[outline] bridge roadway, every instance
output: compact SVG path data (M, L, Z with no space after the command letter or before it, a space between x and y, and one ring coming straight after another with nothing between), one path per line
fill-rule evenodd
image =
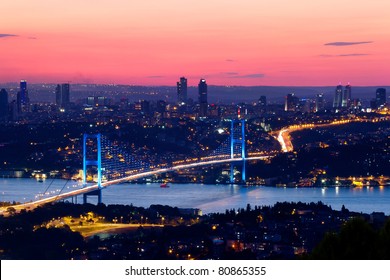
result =
M125 182L131 181L150 176L163 173L171 172L183 169L187 169L204 166L210 165L221 164L225 164L235 162L241 162L243 158L230 158L228 159L213 160L209 161L192 163L179 165L167 168L159 169L132 175L121 178L108 181L101 183L102 187L105 188L111 185L117 184ZM75 190L68 192L59 194L52 197L49 197L34 201L12 206L17 212L23 209L30 210L42 205L53 202L66 199L87 193L97 190L99 185L95 184L81 189ZM245 159L246 161L259 160L263 160L268 158L271 156L261 156L257 157L250 157ZM0 210L0 214L5 214L6 210L4 207Z

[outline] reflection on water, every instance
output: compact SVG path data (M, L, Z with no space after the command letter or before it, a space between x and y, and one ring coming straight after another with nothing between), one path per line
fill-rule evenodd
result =
M160 184L122 184L111 186L103 190L103 202L107 204L132 204L136 206L148 207L152 204L160 204L174 206L182 208L200 208L204 213L223 212L227 209L245 208L247 204L256 205L272 205L277 202L290 201L296 202L300 201L308 203L321 201L338 211L343 206L352 211L368 213L377 212L385 212L388 216L390 212L390 186L351 188L336 187L332 188L285 188L258 186L220 185L185 184L170 184L170 188L160 188ZM13 201L24 202L50 195L54 195L81 187L77 182L61 180L46 180L42 182L32 179L0 179L0 201ZM92 203L96 203L93 197L87 199ZM82 202L81 197L77 201Z

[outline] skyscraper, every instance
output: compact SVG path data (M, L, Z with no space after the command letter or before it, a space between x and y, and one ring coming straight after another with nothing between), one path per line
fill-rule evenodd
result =
M187 102L187 80L185 77L181 77L179 82L177 82L177 90L178 104L180 105L184 103L185 105Z
M335 109L341 108L342 102L343 90L342 85L338 85L336 88L335 94L333 102L333 108L337 108Z
M295 93L289 93L285 98L285 111L296 111L298 107L299 103L299 99L296 95L295 97Z
M205 79L201 79L198 85L199 99L199 103L200 107L199 112L199 117L206 117L207 115L208 106L207 95L207 84Z
M349 108L351 104L351 86L349 83L345 88L343 93L342 100L342 104L341 104L343 108Z
M18 112L21 113L29 112L30 110L30 102L28 94L27 85L27 81L25 80L21 80L20 85L20 90L17 94L17 102Z
M8 119L8 94L6 90L5 89L1 89L0 94L0 121L4 121Z
M386 89L384 88L378 88L376 91L376 108L378 108L386 104Z
M323 93L320 93L316 95L315 104L315 112L323 111L325 108L325 102Z
M56 105L62 108L68 108L70 103L70 85L67 83L59 85L56 86Z

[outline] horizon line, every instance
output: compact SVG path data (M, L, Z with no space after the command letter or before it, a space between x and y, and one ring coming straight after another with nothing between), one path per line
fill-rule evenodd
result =
M123 86L127 86L150 87L171 87L176 88L176 85L153 85L135 84L113 83L104 83L78 82L74 83L70 82L28 82L28 80L20 79L31 85L56 85L60 84L81 85L100 85ZM345 85L340 83L336 83L332 85L230 85L212 84L208 84L208 86L225 87L243 87L247 88L260 87L331 87L340 85ZM350 85L354 87L390 87L390 83L389 85L354 85L349 82L345 83L346 85ZM11 81L13 82L0 82L0 85L13 84L19 84L20 82ZM197 87L196 85L187 87Z

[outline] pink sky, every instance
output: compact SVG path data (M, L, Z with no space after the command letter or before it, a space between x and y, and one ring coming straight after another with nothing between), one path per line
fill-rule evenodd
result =
M148 0L1 0L0 5L0 82L16 82L24 78L31 82L112 83L150 85L175 85L180 76L187 76L189 85L196 85L203 76L209 84L220 85L280 85L293 86L316 85L332 85L350 82L354 85L390 85L390 1L386 0L293 0Z

